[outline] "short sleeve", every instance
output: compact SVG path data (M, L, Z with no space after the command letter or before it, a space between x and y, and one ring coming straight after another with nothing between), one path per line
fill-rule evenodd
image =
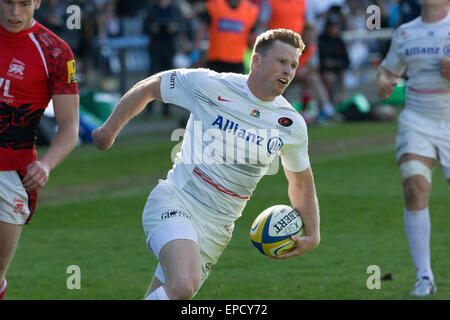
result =
M403 48L401 37L401 28L398 28L393 34L389 50L385 58L382 62L381 66L391 72L399 76L401 76L406 69L407 65L403 58L402 52Z
M78 94L78 87L76 77L76 65L74 56L72 51L66 43L59 41L59 46L53 49L51 56L51 63L49 69L49 87L51 95L70 94Z
M303 118L299 117L300 123L296 125L293 131L291 137L294 138L279 151L283 167L293 172L300 172L306 170L310 165L309 157L308 152L308 140L306 123L304 122Z
M207 69L173 69L175 70L170 70L163 73L160 87L162 102L174 104L187 109L192 112L194 112L197 105L195 98L195 90L200 80L209 77L211 71Z

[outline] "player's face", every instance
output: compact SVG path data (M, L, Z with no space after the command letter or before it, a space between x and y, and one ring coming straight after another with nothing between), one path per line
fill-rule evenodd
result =
M5 28L7 31L16 33L31 27L33 19L34 11L39 8L40 4L40 0L0 0L0 22L3 28Z
M300 55L299 50L290 45L277 40L268 50L264 55L256 54L252 62L252 71L259 80L259 88L260 94L265 101L269 101L282 94L288 86L294 77L298 64L299 57Z

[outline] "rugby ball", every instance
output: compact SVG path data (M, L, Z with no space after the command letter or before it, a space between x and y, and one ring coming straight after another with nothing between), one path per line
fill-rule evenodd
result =
M292 249L295 245L295 241L291 240L289 236L300 236L303 231L303 226L301 218L293 208L287 205L276 205L266 209L257 216L252 225L250 232L251 243L263 254L267 256L275 256L280 255Z

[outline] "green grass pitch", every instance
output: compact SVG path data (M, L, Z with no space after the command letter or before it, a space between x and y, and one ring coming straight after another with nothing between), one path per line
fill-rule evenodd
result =
M274 260L260 254L250 243L249 230L253 219L266 207L276 204L288 203L287 183L281 169L278 174L263 177L242 216L237 222L232 240L195 299L410 299L408 294L414 284L415 274L403 228L403 206L400 179L395 161L394 147L395 123L356 123L324 126L310 129L310 154L321 210L321 243L317 249L302 256L286 260ZM51 175L48 185L40 192L40 199L31 224L25 227L15 256L8 271L8 299L142 299L156 267L156 259L146 250L141 221L142 210L150 191L171 167L170 152L177 142L171 142L169 133L156 133L137 137L119 138L115 146L107 152L98 152L91 145L78 147ZM437 294L427 299L450 299L450 260L448 248L450 241L449 189L441 171L435 168L430 203L432 227L431 245L432 265L438 288ZM372 274L367 273L367 268L372 265L379 266L381 276L392 273L392 280L381 281L381 289L368 289L367 280ZM70 265L79 266L81 273L81 289L68 289L67 282L72 273L65 272Z

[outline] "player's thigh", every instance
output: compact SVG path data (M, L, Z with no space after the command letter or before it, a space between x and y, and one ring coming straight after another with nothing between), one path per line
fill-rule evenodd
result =
M201 263L200 250L198 244L194 241L186 239L175 239L165 244L162 248L159 254L159 262L164 272L165 280L168 285L175 284L180 284L180 282L184 284L192 284L196 287L199 286L201 278Z
M428 157L423 156L412 153L405 153L401 155L398 162L399 164L400 165L408 161L417 160L421 162L426 165L429 169L432 169L435 163L435 159L434 158Z
M399 165L407 161L416 160L420 161L431 169L438 157L438 153L437 142L439 137L436 137L436 129L437 124L434 120L427 119L413 111L406 109L401 112L401 113L398 119L398 129L396 137L396 159Z
M22 231L23 225L13 224L1 221L0 222L0 278L6 270L6 269L14 253L16 248Z
M27 224L31 218L36 204L37 192L30 192L24 189L19 171L0 171L0 221L16 225L20 225Z

